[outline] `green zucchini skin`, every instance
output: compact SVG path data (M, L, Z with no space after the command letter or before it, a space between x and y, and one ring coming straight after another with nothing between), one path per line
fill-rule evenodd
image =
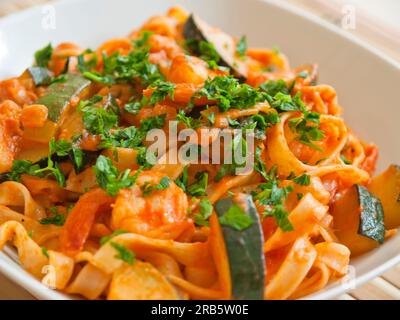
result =
M249 227L243 230L239 231L225 225L221 225L222 232L224 238L229 262L232 287L232 299L243 300L260 300L264 299L264 289L266 269L265 266L265 259L263 251L263 244L264 240L258 213L251 196L246 194L244 201L246 208L245 213L252 218L253 224ZM232 197L228 197L220 200L215 205L215 210L218 217L224 215L235 203Z
M208 33L200 27L199 19L195 15L191 14L185 23L183 27L183 35L186 40L196 40L197 42L204 41L208 42L213 43L220 57L219 65L229 68L232 72L236 78L243 82L247 79L240 67L240 61L232 56L227 55L222 48L218 50L218 48L213 41L211 36L206 34ZM195 51L191 52L197 56L201 55L201 52Z
M52 75L52 73L46 68L34 66L27 69L27 70L31 77L34 82L35 86L38 86L47 85L51 83Z
M61 82L57 82L50 85L47 89L47 93L36 101L37 104L41 104L45 105L48 109L48 118L57 123L61 115L65 108L69 103L72 98L78 95L86 88L90 85L91 81L85 78L81 74L67 73L65 76L65 81Z
M384 221L384 213L382 205L380 200L371 193L364 187L356 184L356 189L358 194L358 198L361 209L360 218L360 222L358 232L359 234L374 240L382 244L384 241L385 230Z

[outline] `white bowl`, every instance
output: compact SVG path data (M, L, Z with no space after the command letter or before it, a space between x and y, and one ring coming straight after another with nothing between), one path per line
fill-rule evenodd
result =
M145 21L149 16L164 13L172 4L179 4L197 13L212 24L221 27L235 36L247 35L251 46L269 46L278 45L288 56L293 66L314 62L320 65L320 82L333 85L337 90L340 104L344 107L345 118L358 135L365 139L376 142L381 150L380 169L400 160L400 127L398 123L400 116L400 105L398 97L400 80L400 65L372 47L341 30L308 13L279 1L245 0L187 0L177 1L161 0L143 1L121 0L66 0L54 4L25 11L0 20L0 78L17 75L32 63L33 52L50 42L54 44L64 41L73 41L84 47L95 47L105 40L114 37L122 36ZM375 250L352 261L352 273L355 277L353 284L359 285L379 275L400 262L400 235L397 235ZM0 271L38 298L45 299L64 299L69 297L47 288L21 269L11 251L0 254ZM341 283L334 283L319 292L307 297L311 299L330 299L350 289Z

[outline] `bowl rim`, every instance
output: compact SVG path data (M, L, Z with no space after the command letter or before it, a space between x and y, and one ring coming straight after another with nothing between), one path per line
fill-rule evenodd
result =
M272 6L308 21L324 29L339 36L361 48L400 72L400 62L374 46L365 40L354 35L327 21L313 13L308 11L304 8L294 5L296 4L281 1L277 2L273 0L253 0L257 2ZM18 284L38 299L53 299L62 300L75 298L62 293L48 288L22 268L15 268L18 264L11 250L7 248L4 253L0 251L0 272L7 276L10 280ZM41 11L45 6L76 6L78 3L96 1L94 0L53 0L48 3L44 3L33 7L22 10L0 18L0 30L3 25L17 23ZM377 267L370 270L355 278L355 286L358 287L375 277L380 275L389 269L400 263L400 251L398 255L393 256ZM301 300L330 299L336 297L350 290L341 286L337 283L331 283L332 287L326 288L305 297Z

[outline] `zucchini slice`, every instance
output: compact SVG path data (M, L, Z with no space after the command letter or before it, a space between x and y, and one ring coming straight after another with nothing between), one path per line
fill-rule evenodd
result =
M385 215L385 226L387 229L398 228L400 225L400 166L396 165L390 165L388 169L378 176L373 178L368 188L375 195L381 200Z
M385 229L384 222L384 215L382 205L379 199L372 194L363 186L356 185L352 187L343 195L332 204L332 211L335 233L341 243L345 244L351 251L353 255L361 254L377 247L384 242Z
M46 85L50 84L52 77L52 73L46 68L34 66L29 68L28 67L27 71L31 77L36 87L37 86Z
M48 109L48 115L49 119L56 123L58 123L64 111L69 104L71 99L83 93L84 89L88 88L91 82L91 81L85 78L81 74L67 73L65 76L65 81L61 82L57 82L50 85L47 89L47 93L43 96L38 99L36 103L45 105Z
M362 235L378 242L381 244L384 242L385 227L384 222L384 214L382 205L380 200L371 193L364 187L359 185L355 185L357 192L361 210L360 215L360 222L359 226L358 233Z
M225 215L232 206L237 205L244 210L242 211L251 218L253 222L249 227L240 231L226 225L219 224L218 219L214 216L211 222L211 227L220 232L220 238L222 238L225 245L226 253L219 252L218 255L227 257L227 264L222 261L220 265L229 266L228 270L224 270L225 280L229 282L226 287L230 292L230 298L235 299L264 299L265 273L265 259L263 251L263 236L260 221L257 210L250 195L240 194L234 197L230 197L219 200L215 205L215 210L219 218Z
M205 41L213 44L215 49L220 57L219 65L227 67L231 70L235 77L239 78L241 81L245 81L246 77L246 69L243 63L236 54L236 44L231 36L216 28L211 27L199 18L193 14L191 14L185 23L183 29L183 36L188 41ZM201 52L195 49L192 54L201 55Z

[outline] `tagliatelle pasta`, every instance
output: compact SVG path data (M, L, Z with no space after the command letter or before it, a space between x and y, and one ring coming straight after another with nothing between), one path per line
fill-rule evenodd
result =
M73 43L50 44L35 53L35 63L20 76L0 82L0 249L9 244L17 249L21 266L50 288L90 299L296 299L316 292L347 274L351 256L376 249L399 224L398 196L400 183L397 165L389 167L390 178L372 177L378 156L377 147L358 138L341 117L341 109L334 87L317 83L317 65L307 65L293 68L284 54L275 49L248 48L246 37L235 38L175 6L165 15L153 17L126 37L108 40L96 49L84 49Z

